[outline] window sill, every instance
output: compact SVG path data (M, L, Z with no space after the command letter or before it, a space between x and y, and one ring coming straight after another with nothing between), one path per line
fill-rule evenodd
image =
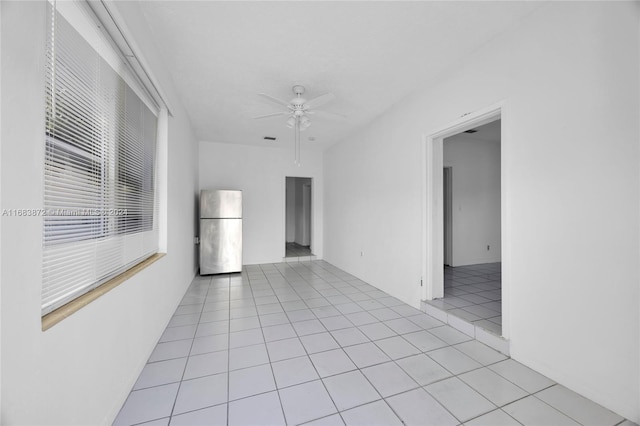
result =
M97 287L89 292L66 304L42 317L42 331L45 331L52 327L90 303L108 292L143 270L164 256L166 253L156 253L117 276Z

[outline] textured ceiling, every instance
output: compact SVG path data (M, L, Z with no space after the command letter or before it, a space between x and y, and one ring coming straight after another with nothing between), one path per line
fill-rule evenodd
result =
M303 148L325 148L343 139L378 116L391 106L461 63L465 57L502 32L517 27L519 21L542 3L538 2L369 1L341 2L316 1L253 2L188 1L141 1L140 5L189 114L199 140L241 144L289 146L294 133L285 126L283 117L255 120L253 116L280 111L256 94L264 93L286 100L293 98L291 87L295 84L306 86L308 99L330 91L337 99L321 108L348 116L344 121L314 116L311 127L303 133ZM263 136L273 136L278 139L274 143L263 140Z

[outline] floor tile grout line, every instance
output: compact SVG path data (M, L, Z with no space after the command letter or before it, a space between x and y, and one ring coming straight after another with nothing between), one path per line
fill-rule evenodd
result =
M178 385L178 387L171 410L169 417L170 420L173 416L177 402L178 396L182 387L182 383L184 378L191 354L195 340L195 335L197 332L197 325L192 338L191 343L188 354L186 358L185 365L183 370L181 379ZM209 279L209 285L207 289L207 295L208 295L210 288L211 283L211 279ZM204 310L204 303L202 309L200 313L200 319ZM206 301L206 295L205 298Z
M335 402L328 391L323 381L322 383L322 378L319 373L308 352L306 347L301 343L301 345L306 355L314 369L318 377L317 381L318 379L322 384L325 391L331 400L333 405L336 410L336 413L339 413L339 411ZM279 398L281 403L281 407L284 414L284 407L282 406L282 402L280 396L280 387L279 389L276 381L276 386ZM300 337L294 327L292 326L293 329L297 336L297 339L300 340ZM298 383L300 384L292 385L293 386L297 386L305 383ZM304 422L307 423L311 421L313 421L316 419L311 419L311 420ZM285 415L285 423L286 421L286 413ZM344 421L341 416L342 421L343 420L344 423ZM275 382L275 378L274 376L274 380ZM315 381L316 379L312 380Z
M454 297L470 302L472 301L464 297L470 295L481 297L479 293L498 290L501 288L497 284L501 279L500 275L501 263L492 263L490 267L483 266L484 264L455 267L445 266L444 270L445 276L445 294L441 301L446 305L447 293L447 288L454 288L468 291L468 294L460 294ZM492 310L492 309L482 305L494 302L498 302L502 305L501 299L479 303L474 303L470 305L450 308L446 306L442 307L425 301L427 303L437 307L473 325L493 334L502 334L502 324L496 324L497 327L489 327L482 323L476 324L476 322L495 317L487 317L483 316L464 308L472 308L476 306L481 306L486 309ZM474 320L467 319L450 312L455 309L461 309L476 316L480 316L481 318ZM475 280L481 279L486 280L481 282L459 283L461 285L450 285L460 279ZM482 286L488 290L480 290L478 286ZM501 316L501 312L497 313Z
M314 369L318 377L319 378L308 382L307 383L318 380L321 382L325 391L331 400L336 410L336 412L340 417L342 421L346 424L340 410L339 410L337 405L333 397L327 388L324 379L337 376L346 372L338 373L334 375L323 377L320 374L316 366L311 358L311 355L303 344L303 348L306 354L307 358L309 358ZM337 342L340 347L342 351L350 360L353 363L357 370L359 370L357 366L351 359L348 354L344 350L342 346ZM304 423L306 423L320 419L312 419ZM336 413L321 417L320 418L327 417ZM374 386L374 390L379 393ZM347 372L355 371L355 370L350 370ZM322 352L327 352L332 350L324 351ZM300 384L296 384L295 387ZM328 330L327 332L331 333ZM300 339L300 336L297 337ZM336 349L331 349L334 350ZM351 407L354 408L356 407Z
M505 413L508 416L519 424L524 426L523 424L503 410L502 411L502 407L497 407L496 409L480 414L472 418L465 421L464 423L466 423L484 416L497 411L501 411Z
M417 387L409 389L403 392L409 392L423 387L400 366L396 361L398 359L394 359L387 354L380 346L375 343L377 341L371 339L365 334L366 337L369 338L369 343L373 343L377 347L390 359L390 360L379 363L366 366L361 369L357 365L349 355L349 353L345 351L350 360L353 362L357 369L365 378L375 391L379 394L381 398L393 413L404 423L401 416L397 413L386 399L402 393L395 394L384 397L371 381L367 375L362 371L362 369L376 367L376 366L392 362L417 385ZM444 409L448 411L438 400L434 398L435 401ZM369 404L376 401L372 401L361 405ZM383 323L383 321L378 318L378 322ZM416 348L422 354L426 354L417 348ZM400 333L396 333L397 336L401 337ZM412 342L406 342L414 347L416 347L410 343ZM352 407L349 409L358 408L356 407ZM370 314L369 310L366 312ZM377 339L382 341L384 339ZM405 359L403 358L397 358L400 359ZM410 356L404 357L406 358Z
M295 272L296 276L293 276L293 281L290 281L291 275L288 277L283 274L282 271L278 271L283 278L286 283L286 287L290 291L294 291L298 295L299 299L305 304L305 300L304 293L309 289L314 287L309 280L308 282L309 276L304 274L304 270L302 274L300 272L300 267L306 268L307 270L311 271L311 268L304 264L302 262L299 268L294 268L289 265L284 265L282 269L290 273ZM468 356L480 363L480 367L467 371L463 372L459 374L454 374L436 361L436 360L430 357L428 352L425 352L416 348L419 352L419 354L423 354L429 356L435 363L443 368L450 373L453 374L450 378L454 377L459 378L459 380L467 386L468 386L486 399L488 398L481 392L476 389L461 378L459 376L475 371L482 368L487 368L502 378L515 386L520 389L521 389L518 385L511 380L503 376L499 373L490 369L490 365L491 366L505 361L511 358L508 357L503 360L485 364L486 363L479 362L479 360L467 354L456 347L456 346L466 342L454 343L450 343L446 342L446 346L440 349L447 347L453 347L460 352L466 356ZM392 329L394 335L388 337L403 337L406 342L410 345L415 347L415 345L407 340L404 336L415 332L427 331L431 330L435 328L440 328L448 324L443 324L439 326L427 328L424 327L418 323L413 322L410 318L414 316L416 317L418 316L425 315L430 316L427 314L418 312L414 315L406 315L399 312L396 312L400 314L400 317L396 319L403 319L408 320L412 322L418 326L422 330L400 333L394 329ZM330 330L322 323L322 319L334 317L338 316L338 314L335 315L319 317L312 309L308 304L307 307L312 314L320 323L325 330L320 333L328 332L330 336L333 336L332 332L335 332L346 328L341 328ZM513 403L521 399L527 398L529 396L535 396L539 393L549 388L558 385L554 383L544 388L540 389L533 393L531 393L523 389L522 390L526 395L521 398L512 401L499 407L500 409L505 406ZM330 279L338 279L338 281L325 281L328 285L340 292L341 287L342 289L346 288L340 284L347 284L345 279L336 277ZM200 320L204 311L204 307L206 304L206 300L208 300L208 296L212 288L210 284L205 297L205 303L202 304L199 321L195 325L197 331L197 327L202 324ZM228 339L228 343L230 338L231 317L231 302L232 304L231 294L229 294L228 305L229 303L229 322L227 331ZM194 341L196 337L194 336L190 339L178 339L173 341L161 342L166 343L184 340L191 340L191 345L189 351L189 355L185 358L187 358L187 362L191 356L191 352L193 347ZM264 328L261 322L261 316L257 312L257 308L255 317L261 325L260 327L265 347L266 345L266 340L264 334ZM292 322L287 313L295 311L297 309L293 309L289 311L284 310L284 307L282 306L282 302L278 299L278 303L280 303L281 308L283 308L283 312L288 320L288 324L292 326L294 322ZM366 292L361 292L371 298L370 300L376 301L392 296L380 296L380 294L376 294L375 296L369 295ZM253 294L253 290L251 287L251 279L247 276L249 283L249 288L254 309L258 305L255 305L255 297ZM404 371L397 361L414 355L407 355L407 356L394 359L384 362L393 362L400 368ZM383 339L379 339L373 340L365 335L369 343L373 343L380 349L384 352L381 347L380 348L376 342ZM380 319L380 317L375 317L376 321L374 324L378 323L385 325L388 319ZM551 407L557 411L565 415L570 418L572 417L552 405L545 402L545 404ZM272 375L275 383L275 376L273 371L271 359L269 353L267 352L268 359L271 366ZM339 347L342 351L346 348L354 345L344 345L338 342L337 343ZM354 328L361 331L360 327L367 324L356 325L354 323L352 327L346 327L349 328ZM392 308L396 306L400 307L403 305L388 305L384 304L386 308L388 308L395 312L395 310L390 308ZM314 333L302 336L300 336L294 328L298 340L299 339L305 336L309 336L315 334L320 334L318 333ZM418 388L414 388L397 394L391 395L387 397L388 398L417 389ZM363 308L362 312L366 313L370 315L370 311L377 309ZM350 314L341 312L340 312L340 316L345 317L349 322L353 322L346 316ZM331 304L325 306L334 307L338 306L330 300L327 301ZM195 304L179 305L177 309L181 306L187 306L200 305L200 302ZM228 377L230 367L228 358L227 363L227 375ZM183 371L183 378L180 382L184 381L184 376L186 369L187 363L185 363L185 368ZM303 346L307 357L310 356L307 349ZM175 408L176 401L174 399L174 406L172 409L172 415ZM298 280L297 276L307 283L306 284ZM341 293L348 298L348 294L354 294L352 293ZM174 318L177 315L193 315L191 314L174 314ZM369 293L373 293L380 290L373 289ZM356 300L352 302L342 302L345 303L354 303L359 304ZM433 383L438 383L436 381L424 386L419 387L423 388ZM235 300L246 300L249 298L242 298L240 299L232 299ZM232 288L229 281L228 287L229 291ZM272 290L276 289L271 284L269 284ZM315 274L322 280L324 280L322 276ZM166 359L169 360L182 358L178 357L176 358L172 358ZM474 340L470 335L470 339L465 342ZM415 382L415 379L409 375L408 376ZM356 370L361 371L361 369L356 366ZM241 284L236 287L242 287L245 285ZM164 384L156 386L162 386L167 385L165 382ZM268 275L264 274L264 278L266 279ZM173 328L168 326L167 325L166 329ZM324 378L318 378L322 381L326 378ZM230 344L229 347L226 351L230 351ZM155 362L166 361L166 360L160 360ZM282 410L283 409L281 400L280 402ZM229 380L227 383L227 387L229 387ZM372 387L380 394L374 386ZM229 402L229 398L227 398L227 405ZM536 397L537 401L541 398ZM430 352L437 350L438 349L434 349ZM325 351L321 351L317 353L323 352L327 352ZM343 303L338 302L338 305ZM327 376L327 378L334 376ZM278 390L277 385L276 386L276 390ZM348 354L346 355L351 359ZM147 388L140 388L143 389L149 389ZM279 288L285 288L284 286ZM241 318L247 318L246 316ZM355 345L363 344L359 343ZM149 361L147 364L151 364ZM447 379L441 379L442 381ZM436 398L436 401L440 402ZM345 374L343 373L337 373L340 374ZM230 282L232 280L229 278ZM378 363L374 365L379 365ZM353 369L349 371L354 371ZM372 385L370 381L368 382ZM179 393L179 388L177 392ZM335 406L335 401L333 405ZM197 411L196 409L192 411ZM386 403L386 398L381 399L385 399ZM176 382L172 382L171 384ZM394 412L394 410L390 407ZM278 339L274 340L277 341ZM177 393L176 396L177 399Z
M544 389L542 389L531 394L528 396L532 396L546 405L559 412L579 424L583 424L577 419L573 417L569 414L568 413L561 410L560 408L556 407L540 398L536 395L552 387L557 386L562 386L557 383L554 383L554 384ZM601 407L606 410L611 412L611 410L609 410L604 407Z
M446 371L452 375L450 376L433 382L423 386L416 382L416 380L403 369L396 361L398 360L407 358L414 355L406 356L408 357L399 358L395 359L391 358L391 361L395 363L401 370L417 384L418 384L419 388L423 389L432 396L437 403L444 409L448 412L455 418L460 421L460 419L452 413L434 396L425 388L433 384L456 377L456 379L459 375L478 370L484 368L488 368L489 365L492 365L496 363L492 363L485 365L477 360L473 360L479 363L480 367L467 371L463 372L459 374L456 374L448 369L443 365L442 365L436 360L431 357L428 352L432 352L438 349L435 349L432 351L425 352L416 347L420 352L422 354L429 356L429 358ZM461 342L457 344L451 344L444 342L448 345L439 349L443 349L449 347L456 349L457 351L470 358L474 359L454 346L466 342ZM466 385L468 386L488 401L494 403L476 389L471 386L463 380L459 379ZM417 388L415 388L393 395L389 395L388 398L404 393L412 391ZM372 367L376 365L381 365L382 363L378 364L375 364L371 366L365 367L367 368ZM415 345L413 345L409 341L408 343L415 347ZM469 339L467 341L473 341L473 339ZM395 410L391 407L390 407L394 412L395 414ZM505 360L495 362L500 362ZM375 341L372 342L375 344ZM429 330L423 330L428 331ZM509 359L509 357L506 358ZM439 327L434 327L437 328ZM383 339L378 339L381 340ZM414 354L417 355L419 354ZM498 404L493 404L496 405Z
M464 383L471 388L498 407L500 409L506 406L518 401L526 398L530 396L536 395L527 391L518 386L511 381L501 376L499 376L508 381L519 389L525 392L525 396L520 397L501 405L497 404L490 400L485 396L477 389L469 383L462 378L456 376ZM555 383L541 390L536 392L536 393L549 388L555 386ZM473 371L477 371L478 369L467 372L463 373L462 372L459 376Z
M426 387L431 385L434 383L421 387L424 391L428 393L437 403L457 420L458 420L461 425L471 420L472 419L468 419L463 421L457 416L448 408L442 403L441 403L439 399L429 391ZM472 388L467 384L463 381L457 377L457 375L453 376L446 379L439 380L439 382L453 378L457 378L464 384L470 387L473 391L477 393L483 398L496 408L489 411L494 411L501 408L499 407L479 392ZM489 412L485 412L475 417L478 417L488 413Z
M367 375L358 367L358 369L365 378L372 388L379 394L386 405L403 424L405 423L401 416L395 411L391 405L386 399L396 395L398 394L391 395L384 397L381 392L375 386L371 381ZM411 379L417 386L418 387L414 388L411 389L405 391L408 392L421 388L420 384L412 377L402 369L402 367L396 363L393 359L389 357L393 363ZM379 364L378 364L365 367L365 368L369 368L374 367L378 365L386 364L387 362ZM346 356L349 356L348 352ZM352 361L355 366L355 362ZM382 352L384 352L381 348ZM373 402L368 402L371 403Z
M384 353L389 357L390 361L386 361L382 363L374 364L362 368L369 368L388 363L388 362L392 362L405 374L417 385L417 387L406 390L402 392L384 397L371 381L367 375L359 368L351 358L347 352L347 356L351 359L354 364L369 383L376 391L381 396L385 403L398 418L404 424L405 423L401 416L395 411L391 405L386 399L400 394L409 392L413 391L417 389L422 389L430 395L432 395L421 385L408 373L396 362L397 360L392 358L381 348L375 344L375 341L370 341ZM448 412L455 418L459 420L458 418L451 413L449 411L438 399L432 396L435 402ZM422 351L417 347L421 354L428 355ZM400 359L407 358L414 355L411 355ZM416 347L409 342L408 342L412 347ZM436 360L432 360L439 365Z
M456 374L449 370L445 367L439 363L428 354L431 352L448 347L452 347L455 345L447 345L447 346L439 348L434 349L426 352L416 348L420 353L413 354L397 358L391 358L388 354L384 353L389 359L362 367L356 367L361 370L364 369L377 366L391 362L395 362L404 359L410 358L414 356L423 355L429 356L430 359L436 363L441 367L451 374L451 376L441 379L436 380L432 382L427 385L419 385L422 386L427 386L433 383L436 383L449 378L458 376L484 368L503 362L511 358L506 357L506 359L494 362L486 365L482 364L478 367ZM343 346L339 348L335 348L306 354L283 359L273 362L279 362L303 357L332 351L338 349L342 349L350 347L357 346L365 344L372 343L377 347L383 352L385 351L377 345L375 343L377 340L369 340L370 341L351 345ZM182 382L183 381L188 381L206 377L217 376L215 375L226 374L223 372L219 373L207 374L189 379L181 379L177 381L165 383L160 384L138 389L137 390L149 389ZM258 366L265 365L272 362L270 361L268 362L254 365L235 369L226 371L228 372L235 371L240 371L249 369ZM221 350L209 352L201 354L197 354L196 356L219 352L228 351L228 349L221 349ZM259 346L264 345L261 343L238 347L239 348L245 348L253 346ZM339 375L344 373L338 373L330 375L320 378L322 379L332 377ZM536 393L549 388L557 384L555 383L535 392ZM513 383L508 379L495 372L497 374L517 386L517 384ZM247 398L243 397L232 400L234 401ZM296 385L290 385L288 386L284 386L282 389L290 387ZM468 341L455 344L457 345L463 343L470 342ZM400 365L398 365L402 370L406 372ZM529 392L523 389L522 389L524 392ZM470 356L466 354L462 352L466 356ZM387 338L382 339L377 339L379 340L383 340ZM348 354L347 352L347 356L351 359ZM281 340L287 340L286 338ZM356 371L354 370L348 370L351 371ZM303 383L308 383L306 382L300 382ZM219 404L213 404L216 405L221 405ZM313 381L318 379L314 379Z
M264 328L261 323L259 317L258 321L260 324L260 328L263 338L265 349L266 354L267 352L267 358L269 362L269 365L273 380L275 389L274 390L277 396L280 407L281 413L282 413L282 417L286 425L286 417L285 413L280 394L278 391L278 386L274 371L273 370L273 364L271 360L271 356L268 351L267 342L264 333ZM250 284L252 279L249 279ZM255 303L255 297L254 300Z
M358 371L365 379L374 390L380 397L391 411L400 419L401 418L390 405L385 399L366 374L362 370L354 361L349 354L349 353L344 350L344 346L343 346L338 342L342 351L356 368L353 370L349 370L345 372L338 373L334 375L325 377L321 377L316 367L313 363L315 369L329 396L337 409L337 405L326 387L324 380L331 377L334 377L354 371ZM379 400L374 401L370 401L363 404L352 407L345 410L339 411L338 409L338 413L345 424L344 419L341 413L344 411L350 410L364 405L370 404ZM377 345L374 340L370 339L370 337L364 333L354 324L355 327L369 339L369 343L372 343L388 356L384 351L384 350ZM393 363L404 372L404 370L389 356L391 362L395 362ZM418 389L420 386L412 377L407 374L407 375L417 386ZM373 367L376 365L382 365L382 363L364 367L366 368ZM377 318L379 323L383 324L383 320ZM310 357L307 351L305 347L305 352L307 352L307 356ZM383 362L386 363L390 361ZM412 390L417 389L413 388Z
M544 389L543 390L531 394L517 400L504 405L505 406L509 405L518 401L529 397L533 397L545 405L567 417L572 420L576 422L577 424L582 425L583 423L572 417L567 413L541 399L536 396L536 394L543 391ZM545 389L546 389L558 385L556 384L555 384Z
M231 274L228 278L229 280L228 284L229 296L228 304L229 304L228 314L227 337L227 373L226 371L227 379L227 387L226 410L226 422L227 426L229 425L230 413L230 406L229 402L230 390L231 376L230 372L231 336Z

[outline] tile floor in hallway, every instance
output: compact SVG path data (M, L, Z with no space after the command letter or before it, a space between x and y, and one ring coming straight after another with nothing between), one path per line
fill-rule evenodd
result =
M115 421L117 425L147 424L160 425L403 425L567 425L590 424L606 425L631 424L615 414L561 386L479 342L323 261L247 266L242 274L195 278L149 359Z
M445 266L444 273L444 298L426 302L493 333L502 336L501 277L501 263L489 263L487 264L468 265L456 267Z
M285 252L285 257L298 257L311 256L312 254L310 246L303 246L299 244L295 243L286 243Z

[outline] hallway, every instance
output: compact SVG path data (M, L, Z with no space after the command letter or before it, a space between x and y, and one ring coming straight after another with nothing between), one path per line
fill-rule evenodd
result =
M455 267L445 266L444 271L444 298L429 301L425 302L486 330L498 336L502 336L502 326L501 263L489 263Z
M624 419L437 320L373 287L324 261L246 266L242 274L195 278L174 315L115 421L116 425L148 424L161 425L295 425L299 424L348 425L393 425L568 424L630 425Z
M296 257L311 256L312 254L311 250L309 246L303 246L294 242L289 242L291 243L286 243L285 253L285 257Z

